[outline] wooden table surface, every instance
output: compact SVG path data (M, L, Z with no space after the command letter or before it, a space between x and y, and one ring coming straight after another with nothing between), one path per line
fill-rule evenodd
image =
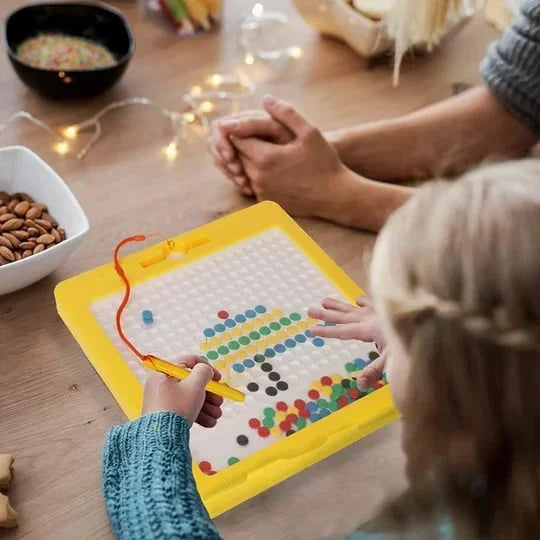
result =
M111 538L100 491L100 457L107 428L126 419L56 313L52 290L59 281L109 261L114 244L125 235L156 230L168 235L179 234L251 203L237 194L214 167L202 140L183 147L174 162L166 161L163 151L171 136L167 122L154 111L137 107L116 112L103 121L104 136L84 160L54 154L48 134L21 122L0 135L0 145L25 144L51 164L67 182L88 215L92 230L81 247L57 272L29 288L0 298L0 451L16 455L15 479L9 495L21 518L18 530L0 534L0 538L74 539ZM239 69L257 84L257 101L268 90L291 101L324 130L407 112L449 96L452 82L479 83L478 65L486 46L497 34L480 19L471 22L433 55L406 62L400 88L391 87L391 67L384 63L370 67L339 41L319 38L297 15L287 0L268 0L265 7L275 7L289 13L295 36L306 52L303 58L284 68L243 65L236 37L241 19L253 2L227 1L222 31L193 40L181 40L144 19L135 2L113 2L129 16L137 42L137 52L124 78L114 90L96 99L74 103L45 101L23 86L2 54L0 61L0 123L16 110L25 109L58 126L83 120L110 102L132 96L146 96L171 109L179 106L181 94L213 72L227 73ZM399 423L395 423L216 519L224 538L267 539L322 538L347 531L368 518L385 497L404 485ZM301 220L301 225L359 284L365 284L365 265L375 236L317 221ZM21 0L2 0L0 16L25 3Z

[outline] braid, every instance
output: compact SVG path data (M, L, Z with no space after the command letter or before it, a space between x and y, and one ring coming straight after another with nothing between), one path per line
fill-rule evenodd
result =
M537 324L528 327L516 328L510 322L506 310L500 306L491 313L487 314L464 309L458 302L440 298L418 288L411 299L402 302L390 301L392 317L397 324L412 323L434 317L442 321L452 321L460 324L464 331L473 337L485 340L503 347L511 349L540 351L540 328Z

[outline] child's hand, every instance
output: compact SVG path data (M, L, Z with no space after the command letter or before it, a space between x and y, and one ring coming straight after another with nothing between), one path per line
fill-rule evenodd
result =
M345 340L355 339L367 342L375 342L381 354L380 356L363 369L357 381L360 387L368 387L375 383L382 376L385 366L387 353L386 345L377 316L370 299L364 295L357 299L358 308L349 304L330 298L326 298L321 302L322 308L310 308L307 313L312 318L335 324L331 326L315 326L310 329L311 333L316 336L328 338L335 338Z
M182 358L179 363L181 366L192 369L192 373L186 379L182 381L157 372L152 372L148 377L145 385L143 407L143 414L162 411L175 412L187 420L190 426L195 421L204 427L211 427L215 426L222 413L220 407L223 402L223 398L214 394L205 391L205 387L210 380L218 380L222 377L219 372L206 363L198 356L190 355Z

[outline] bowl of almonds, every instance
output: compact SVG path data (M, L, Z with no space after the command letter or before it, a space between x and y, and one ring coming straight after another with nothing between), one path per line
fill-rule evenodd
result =
M57 173L35 154L25 147L9 147L0 150L0 295L9 293L32 284L54 271L78 246L88 232L89 227L87 218L75 197Z

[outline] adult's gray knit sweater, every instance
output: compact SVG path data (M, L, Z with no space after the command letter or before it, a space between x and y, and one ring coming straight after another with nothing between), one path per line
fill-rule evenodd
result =
M534 132L540 135L540 0L527 0L522 4L520 16L516 18L511 27L498 42L491 45L487 56L481 64L481 71L487 86L498 101L524 124Z

